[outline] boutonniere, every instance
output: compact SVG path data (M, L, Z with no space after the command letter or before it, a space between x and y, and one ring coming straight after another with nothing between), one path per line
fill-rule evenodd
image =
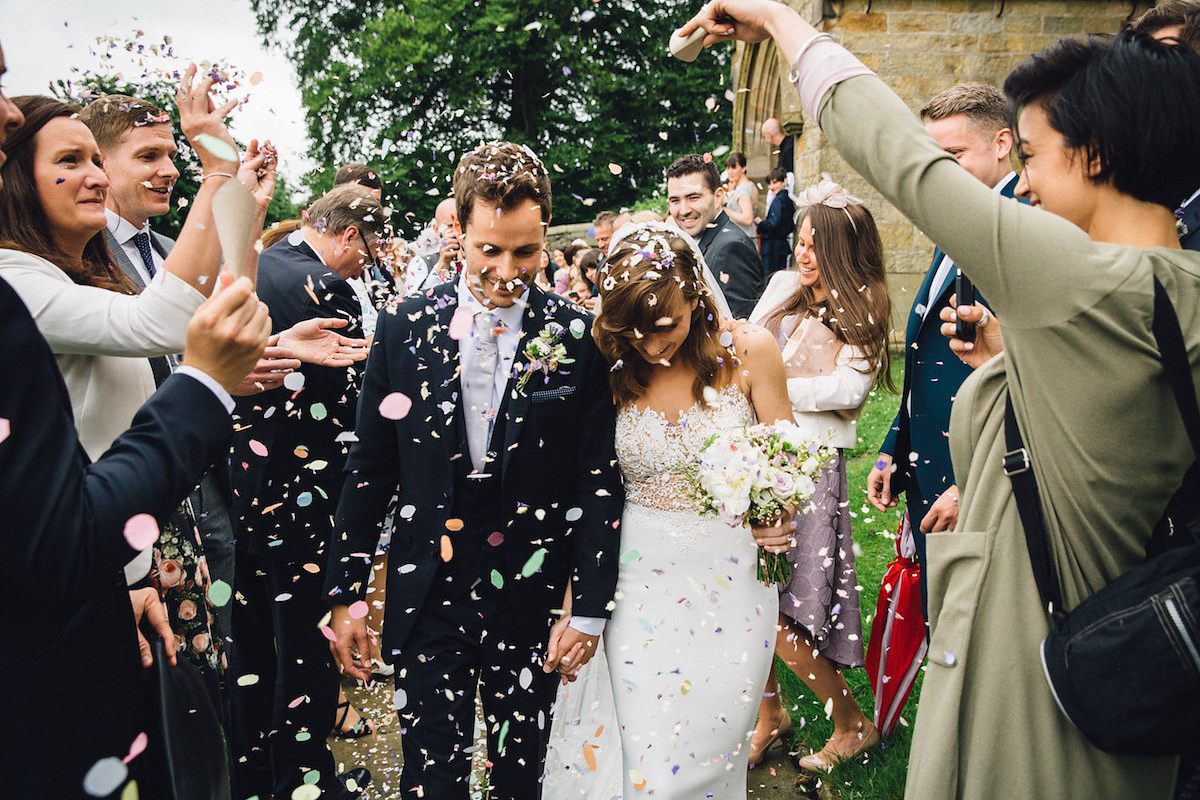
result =
M525 345L524 352L527 363L517 367L521 372L516 389L521 392L532 376L539 372L548 377L550 373L556 371L560 364L571 364L575 360L567 357L567 349L561 341L565 330L563 326L555 322L551 322L542 329L539 334Z
M1189 234L1189 229L1183 219L1184 214L1184 210L1182 207L1175 210L1174 215L1176 223L1177 233L1181 240Z

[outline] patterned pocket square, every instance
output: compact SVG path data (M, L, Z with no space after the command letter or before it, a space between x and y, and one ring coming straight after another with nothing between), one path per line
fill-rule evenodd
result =
M535 391L531 394L531 403L536 404L543 403L564 398L574 393L576 388L575 386L563 386L554 389Z

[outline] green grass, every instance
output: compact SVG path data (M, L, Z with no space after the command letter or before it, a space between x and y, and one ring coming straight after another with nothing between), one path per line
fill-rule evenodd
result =
M863 622L863 643L865 652L882 577L894 555L894 535L900 522L897 511L882 514L867 503L865 493L866 478L877 456L878 448L894 418L899 402L898 396L877 388L871 394L858 420L858 448L845 452L854 541L862 548L856 562ZM903 797L913 723L923 678L922 670L893 735L872 753L838 766L828 778L828 786L843 800L890 800ZM832 733L832 723L826 716L822 704L783 663L777 661L777 672L785 704L794 720L793 748L819 750ZM873 695L865 669L845 670L843 676L867 718L873 717ZM898 387L902 382L903 360L893 359L893 376Z

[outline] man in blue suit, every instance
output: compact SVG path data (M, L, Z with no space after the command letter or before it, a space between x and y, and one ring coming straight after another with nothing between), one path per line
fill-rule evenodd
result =
M940 334L940 310L948 305L957 271L951 259L936 248L928 271L917 293L909 316L906 334L904 383L900 407L868 479L868 500L881 511L896 506L898 495L905 492L919 560L925 562L925 534L952 529L957 521L958 493L948 447L948 430L952 402L959 388L971 370L951 351L947 339ZM974 82L956 85L934 97L921 111L922 120L932 137L973 176L1010 198L1018 180L1009 163L1014 136L1008 127L1005 97L995 86ZM926 573L921 571L922 600L926 601Z

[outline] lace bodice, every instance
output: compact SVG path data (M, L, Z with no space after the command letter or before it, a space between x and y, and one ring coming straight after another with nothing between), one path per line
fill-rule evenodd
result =
M663 510L692 510L694 506L689 496L688 482L678 471L681 465L695 462L704 442L715 433L741 427L753 423L753 410L748 397L735 384L720 392L715 405L696 403L681 414L677 422L669 423L663 414L654 410L641 410L631 405L619 410L616 428L616 450L625 483L627 503Z

